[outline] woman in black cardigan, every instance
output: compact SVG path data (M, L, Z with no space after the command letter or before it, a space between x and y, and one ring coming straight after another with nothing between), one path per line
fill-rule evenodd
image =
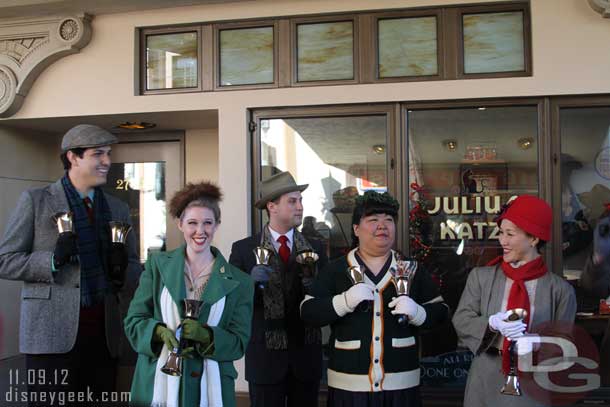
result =
M302 319L316 326L331 325L328 379L328 407L361 407L376 406L391 407L420 406L419 387L420 373L416 338L418 327L429 328L447 319L448 309L431 277L420 267L415 274L409 296L398 296L392 277L391 271L396 269L396 253L392 250L395 240L395 232L399 206L398 202L388 194L369 191L357 199L352 219L354 248L345 256L327 265L320 273L311 291L301 305ZM354 284L349 275L348 268L358 265L365 275L362 283ZM400 325L397 318L405 314L408 322Z

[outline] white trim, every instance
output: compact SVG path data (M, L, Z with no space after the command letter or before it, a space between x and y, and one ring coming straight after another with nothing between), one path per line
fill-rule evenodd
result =
M314 298L313 296L306 294L304 298L301 302L299 307L299 311L301 314L302 310L302 307L304 303L310 299Z
M421 326L425 321L427 317L427 313L425 309L421 306L419 304L415 304L417 305L417 311L414 317L409 320L409 323L415 326Z
M416 342L414 336L409 336L411 337L401 338L392 338L392 347L397 348L402 348L409 347L415 345Z
M328 386L331 387L348 391L359 391L366 392L388 390L400 390L415 387L420 384L420 369L418 368L410 371L394 373L386 373L378 389L380 390L375 390L368 375L351 374L340 372L330 369L327 370L328 378Z
M335 342L334 346L336 349L345 350L356 350L360 349L361 345L361 340L340 341L336 339Z
M371 353L370 368L372 384L372 391L375 392L381 391L381 384L384 375L383 360L382 356L384 339L383 334L383 315L382 308L384 305L380 289L375 289L374 294L373 325L371 341L372 352ZM382 281L391 274L387 272ZM374 363L375 359L379 361L379 363ZM374 384L380 384L377 386Z
M332 299L332 303L334 310L339 317L342 317L348 313L353 311L347 304L346 299L344 293L340 294L336 294Z
M383 390L400 390L408 388L417 387L420 383L420 368L415 369L410 371L395 373L386 373L382 384Z

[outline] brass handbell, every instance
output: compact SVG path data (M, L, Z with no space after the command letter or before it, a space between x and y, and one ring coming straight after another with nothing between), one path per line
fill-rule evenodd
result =
M181 367L182 358L179 354L179 348L174 348L169 354L165 365L160 369L164 373L173 376L182 376Z
M255 256L256 264L258 266L269 266L269 261L272 254L272 251L261 246L259 246L255 248L254 247L253 252ZM266 282L258 282L258 286L260 289L264 289L266 285Z
M194 319L198 319L203 303L202 301L193 299L184 299L185 318Z
M505 395L516 396L521 396L522 392L521 394L519 379L517 375L515 363L514 346L515 341L511 341L508 349L510 361L509 371L505 379L505 383L501 389L500 392Z
M398 296L408 296L412 285L413 279L418 268L418 262L415 260L404 260L399 252L394 252L396 267L392 267L390 270L392 275L392 281L395 287ZM400 325L405 325L408 321L408 317L405 315L399 315L397 320Z
M310 279L315 277L315 264L319 258L318 254L311 250L305 250L300 252L296 256L295 261L301 265L303 276Z
M310 265L314 263L319 259L319 255L313 251L311 250L306 250L297 254L297 255L295 259L297 263L306 265Z
M501 389L500 392L505 395L516 396L521 396L520 384L517 372L514 348L515 348L516 341L511 341L508 348L509 356L509 371L505 379L505 383ZM527 315L527 310L520 308L508 310L511 312L505 321L515 321L524 319Z
M256 264L259 265L269 265L269 260L272 253L272 251L263 247L258 247L254 248L253 251L255 256Z
M182 328L181 324L176 331L176 338L179 342L179 346L171 350L168 356L168 358L165 364L160 370L164 373L173 376L181 376L182 355L181 354L184 349L190 346L193 346L190 341L181 338ZM185 319L193 319L198 320L203 302L198 300L190 299L184 299L183 301L184 305Z
M126 242L127 236L132 227L128 223L116 221L110 221L109 224L111 232L111 239L113 243L120 243L125 244Z
M361 269L359 265L355 265L357 266L350 266L348 269L348 274L353 284L363 283L364 281L364 274Z
M74 232L73 217L72 212L57 212L53 217L53 221L56 223L59 233Z

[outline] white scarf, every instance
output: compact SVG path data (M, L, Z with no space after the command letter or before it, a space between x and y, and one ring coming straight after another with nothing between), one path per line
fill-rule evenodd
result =
M166 362L169 354L168 347L164 344L157 362L155 374L152 403L152 407L179 407L180 377L172 376L162 373L161 369ZM200 382L200 407L223 407L220 375L218 362L204 357L202 365L203 371ZM161 294L160 302L162 318L167 327L175 332L180 322L180 318L177 306L165 286ZM217 326L223 314L226 296L212 305L207 322L208 326Z

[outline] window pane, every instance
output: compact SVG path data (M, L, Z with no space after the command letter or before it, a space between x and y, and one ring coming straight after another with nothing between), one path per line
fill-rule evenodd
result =
M102 188L104 192L115 196L129 205L132 223L132 229L136 236L137 248L140 260L143 264L152 252L166 249L166 207L165 184L165 162L146 162L144 163L112 163L108 176L108 181Z
M339 22L308 24L301 24L297 26L297 50L298 54L297 67L298 82L324 80L342 80L353 79L354 75L353 60L353 26L352 21Z
M561 148L561 180L563 271L566 278L575 282L579 280L577 287L578 311L596 314L601 313L600 300L610 296L610 220L607 206L610 202L610 107L562 109L560 114Z
M274 62L273 53L274 48L273 27L262 27L258 28L250 28L226 30L220 31L220 86L274 83L274 78L273 66Z
M464 60L464 73L485 73L519 71L525 70L523 24L523 12L506 12L502 13L468 14L463 16Z
M379 40L379 78L411 76L434 75L438 73L437 62L437 26L436 17L422 17L420 18L404 18L380 20L378 24Z
M442 294L451 309L456 309L469 272L474 267L484 265L501 253L494 218L501 207L512 196L525 193L537 195L539 191L538 174L537 107L495 107L482 110L476 108L414 111L407 113L407 122L409 169L409 242L411 255L420 260L439 285ZM439 387L454 388L465 385L471 355L467 352L457 350L457 338L450 321L441 330L425 336L420 342L423 346L422 383L437 392ZM418 194L414 182L423 188Z
M146 72L147 84L147 90L197 87L198 55L197 32L155 35L147 36Z
M261 120L261 167L263 179L282 171L290 171L299 184L310 184L303 194L304 218L302 229L303 234L323 241L331 258L344 255L351 246L351 219L355 197L370 189L385 191L387 187L385 146L386 142L386 116L362 116L352 117L277 119Z

